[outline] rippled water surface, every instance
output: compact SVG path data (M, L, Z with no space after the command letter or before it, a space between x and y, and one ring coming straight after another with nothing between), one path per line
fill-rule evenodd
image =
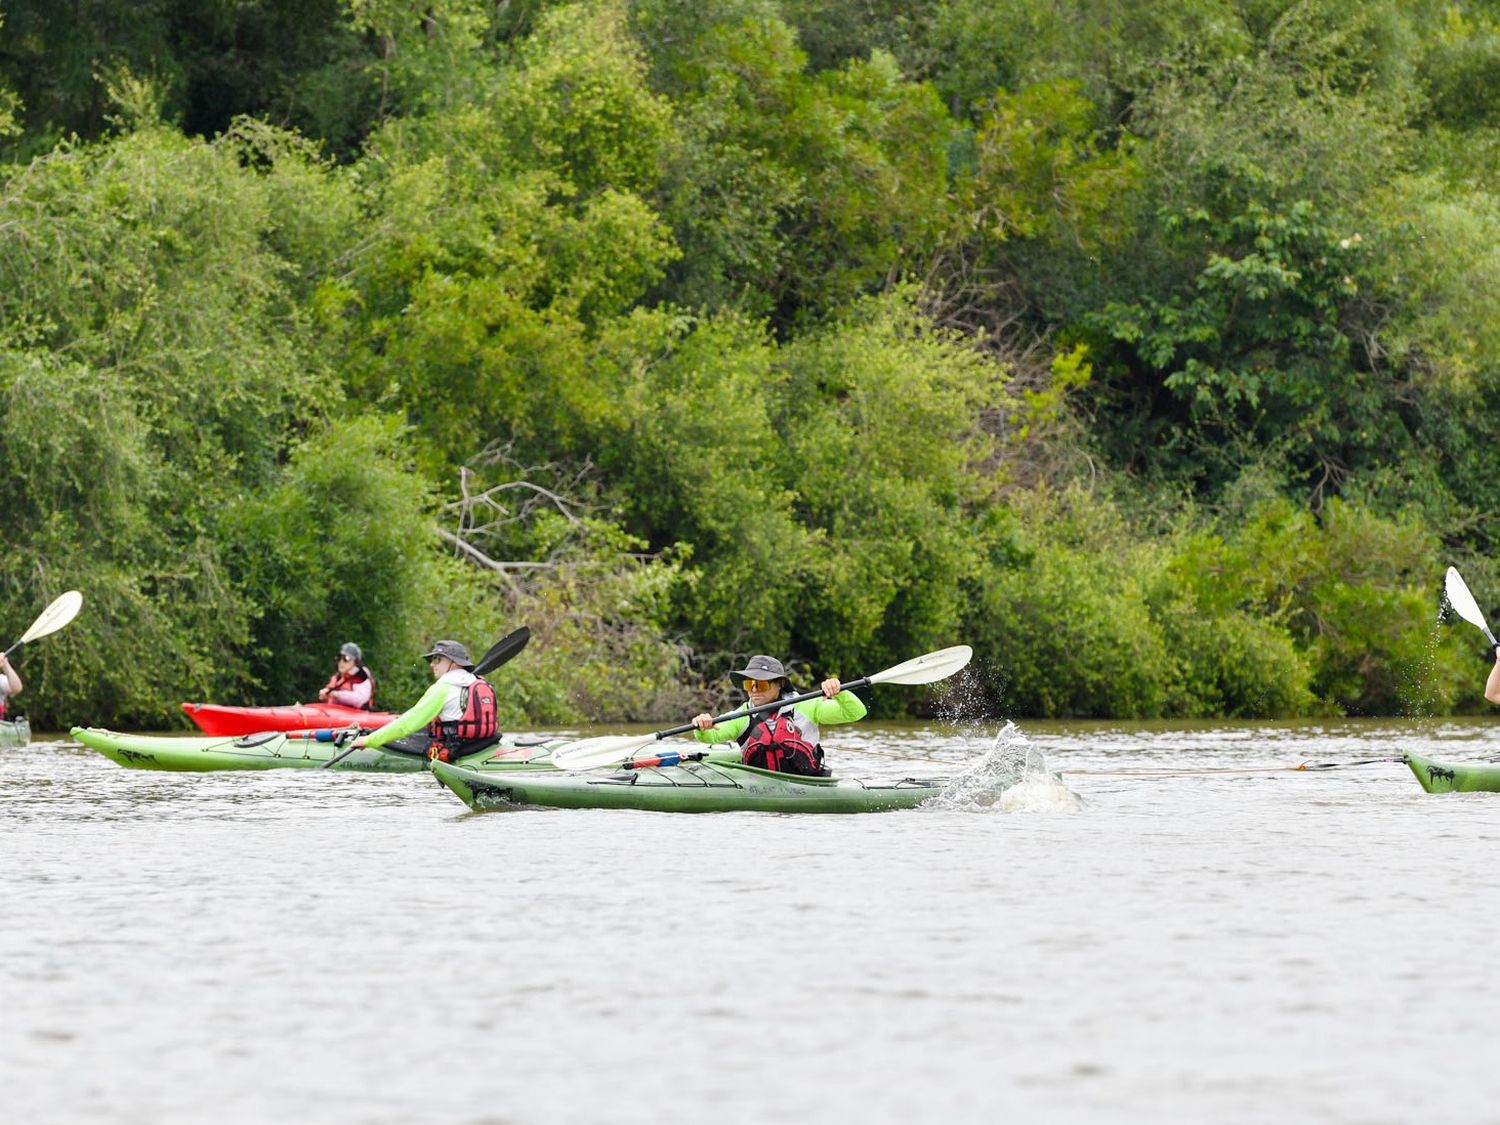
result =
M191 775L130 771L69 743L0 751L0 1101L13 1122L335 1122L1496 1121L1500 1080L1491 1061L1500 1021L1491 957L1500 920L1500 795L1426 796L1402 764L1354 762L1411 749L1449 760L1500 753L1500 724L1441 722L1184 728L1180 726L856 727L828 739L836 772L867 777L969 773L940 807L870 816L690 815L542 810L471 814L428 775L358 775L299 770ZM1321 772L1291 770L1302 761L1341 763Z

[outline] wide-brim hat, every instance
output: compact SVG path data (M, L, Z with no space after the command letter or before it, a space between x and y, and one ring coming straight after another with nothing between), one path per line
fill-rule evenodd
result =
M424 654L423 659L430 659L435 656L440 656L450 659L456 664L466 669L472 669L473 665L466 648L463 644L453 640L439 640L433 644L430 650Z
M751 657L742 669L732 670L729 674L733 677L742 677L768 681L780 679L789 680L789 674L782 662L768 655L758 654Z

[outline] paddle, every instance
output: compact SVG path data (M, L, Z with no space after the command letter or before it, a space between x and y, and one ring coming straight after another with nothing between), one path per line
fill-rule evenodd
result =
M554 767L567 770L582 770L623 763L662 738L694 730L693 724L689 723L642 736L604 736L581 740L560 748L552 755ZM917 685L935 682L953 675L967 665L972 656L972 649L965 644L928 653L883 671L842 684L845 689L884 683ZM716 724L773 710L820 697L822 691L812 691L772 701L757 707L749 707L715 717Z
M529 641L530 634L529 627L523 625L496 642L474 666L473 670L476 675L482 676L506 663L523 650ZM350 746L319 766L324 769L331 767L352 752L356 747ZM412 754L413 751L381 747L384 752ZM332 741L334 732L330 731L330 739L321 738L322 732L316 732L319 741Z
M1492 653L1498 642L1488 626L1473 596L1456 568L1451 566L1446 571L1445 590L1449 604L1459 616L1482 630L1490 643Z
M483 676L507 662L524 649L529 641L530 634L529 627L523 625L495 643L474 666L474 674Z
M4 654L7 659L26 643L58 631L72 621L81 609L82 595L77 590L66 592L54 600L39 616L21 638L7 649Z

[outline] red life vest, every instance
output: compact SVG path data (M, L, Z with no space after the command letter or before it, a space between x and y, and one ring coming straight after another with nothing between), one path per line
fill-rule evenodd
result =
M743 745L742 760L745 764L768 770L810 776L822 776L822 752L819 746L808 741L789 713L776 712L752 723L747 729Z
M461 688L459 700L462 712L457 720L434 720L427 729L432 741L428 756L444 761L473 752L494 741L499 733L497 698L493 686L482 678L476 678L472 683Z
M366 679L371 683L371 698L359 707L364 710L373 710L373 702L374 686L373 675L365 668L361 666L353 673L336 672L329 680L324 689L329 692L351 690L354 684Z

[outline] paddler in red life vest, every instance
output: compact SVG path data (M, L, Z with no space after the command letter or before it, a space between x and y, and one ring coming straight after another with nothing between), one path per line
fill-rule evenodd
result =
M0 652L0 718L4 717L9 697L19 694L24 688L20 677L5 655Z
M435 682L413 706L384 727L355 739L351 746L374 748L390 745L395 750L420 753L447 762L494 745L500 738L496 697L492 685L475 674L466 647L455 640L439 640L425 655Z
M336 659L336 670L327 683L317 694L320 701L366 710L372 709L374 683L372 674L364 664L360 647L351 641L342 645Z
M741 745L743 763L765 769L811 776L825 776L819 726L853 722L865 717L867 710L862 701L850 691L843 690L839 678L830 676L819 685L824 696L715 725L713 715L702 713L692 719L697 741L710 744L736 741ZM744 667L729 674L740 679L752 707L760 707L797 694L782 663L767 655L753 655Z

